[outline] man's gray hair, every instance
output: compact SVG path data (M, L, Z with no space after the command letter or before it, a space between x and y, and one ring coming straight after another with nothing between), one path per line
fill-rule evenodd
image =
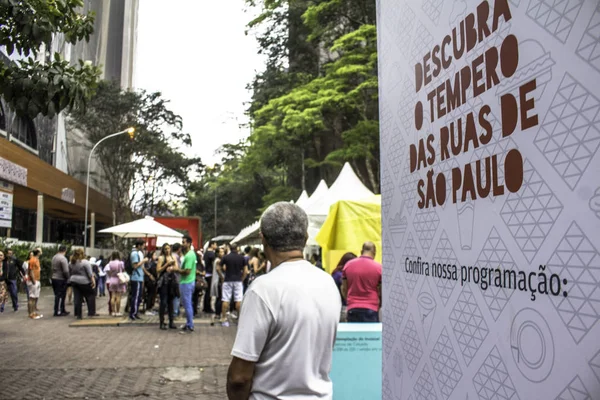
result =
M264 238L267 245L277 252L286 252L304 249L307 240L308 216L302 208L294 204L286 202L279 202L272 205L265 210L260 220L260 230Z

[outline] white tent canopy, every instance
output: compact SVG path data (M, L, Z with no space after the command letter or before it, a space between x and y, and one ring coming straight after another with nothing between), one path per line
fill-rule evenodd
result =
M140 238L157 237L157 246L159 246L163 243L181 239L183 235L177 231L155 221L153 217L147 216L144 218L127 223L115 226L99 231L99 233L106 233L125 238Z
M348 162L343 167L333 185L329 188L324 180L320 181L310 198L304 190L295 203L305 210L309 218L309 226L308 231L309 237L307 246L318 246L315 237L320 230L327 217L331 206L337 202L343 200L361 200L371 198L374 194L362 183L353 170ZM240 244L258 244L259 221L243 229L232 241Z
M309 218L309 226L308 231L309 237L307 246L319 246L315 239L326 219L329 213L330 207L338 201L346 200L347 201L368 199L374 195L360 180L356 175L349 163L345 163L336 180L328 190L319 198L309 204L305 209Z
M336 180L329 189L321 197L310 202L305 210L309 216L321 216L326 217L329 213L330 206L341 200L360 200L372 197L374 194L362 183L353 170L349 163L346 162Z
M309 200L309 197L306 191L307 190L303 190L300 196L297 200L295 204L299 206L299 207L303 207L305 203Z
M312 195L303 203L302 207L308 214L308 210L316 206L326 199L328 191L330 190L324 180L321 180Z
M236 237L232 239L231 243L244 244L248 244L252 241L258 241L259 221L257 221L252 224L242 229Z

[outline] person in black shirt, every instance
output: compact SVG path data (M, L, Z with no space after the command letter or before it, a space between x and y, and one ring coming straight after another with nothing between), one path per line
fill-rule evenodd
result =
M19 262L11 249L6 249L5 260L7 272L6 281L7 286L12 302L13 309L16 313L18 310L18 291L17 280L19 273L21 270L21 266Z
M155 252L150 252L147 254L148 262L146 265L146 272L144 276L144 285L146 290L145 307L145 312L147 316L151 316L156 315L152 310L154 306L157 292L157 266L158 254Z
M229 309L230 302L232 298L235 304L236 311L239 313L243 294L243 282L248 274L248 264L244 256L237 252L237 244L231 242L230 247L230 253L222 258L221 267L224 273L224 281L222 290L223 294L222 299L222 325L226 327L229 326L226 316Z
M204 255L205 279L206 279L208 288L210 289L213 277L212 274L214 262L216 258L215 252L218 247L216 242L214 240L210 240L208 245L207 250ZM203 310L205 313L212 314L213 312L210 303L210 296L205 295L203 305ZM216 276L215 279L219 279Z

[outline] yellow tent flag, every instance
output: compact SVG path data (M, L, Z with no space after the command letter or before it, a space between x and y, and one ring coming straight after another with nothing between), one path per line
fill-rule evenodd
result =
M377 247L376 260L380 262L382 253L381 242L381 196L377 195L367 199L358 201L339 201L331 206L328 216L316 237L316 240L322 248L322 260L324 269L331 273L346 252L351 252L358 256L365 241L373 241Z

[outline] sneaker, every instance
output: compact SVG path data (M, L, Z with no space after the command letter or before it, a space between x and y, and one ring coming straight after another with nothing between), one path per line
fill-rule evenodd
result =
M155 316L156 314L154 312L150 311L146 311L145 314L147 316Z
M234 320L237 320L238 319L238 315L234 312L235 313L230 313L229 317Z
M136 320L136 318L130 316L128 319L130 320L128 321L135 322Z
M68 316L69 314L70 316L70 312L66 311L60 314L59 315L59 316L64 317Z
M17 313L19 310L18 309L14 309L14 313Z
M179 334L190 334L194 332L194 329L192 328L190 328L186 326L184 329L180 330Z
M223 326L221 327L229 327L230 325L228 321L223 321L221 325Z
M120 313L115 313L115 316L120 317L124 316L123 315L123 314L119 312Z
M138 315L136 315L134 316L136 320L141 320L142 318Z
M35 320L43 318L43 315L41 314L36 314L33 319L37 319Z

